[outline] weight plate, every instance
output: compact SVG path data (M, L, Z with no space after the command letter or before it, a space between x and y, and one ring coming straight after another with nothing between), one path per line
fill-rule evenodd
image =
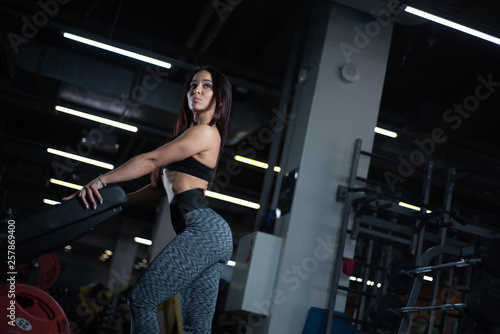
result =
M59 259L55 252L50 253L42 254L38 259L39 266L38 271L36 278L36 282L37 283L33 282L37 287L45 291L48 291L54 285L58 278L60 273L61 268L60 264ZM28 281L28 275L30 275L30 270L32 270L29 263L26 262L17 266L21 282L31 284Z
M481 263L489 274L495 277L500 278L500 237L489 239L481 249Z
M395 310L400 308L403 306L403 302L397 297L393 295L385 295L383 296L379 296L373 299L369 305L368 314L371 321L376 327L383 329L394 329L401 323L402 315L390 311L391 309Z
M467 311L470 316L479 323L490 325L494 327L500 327L500 314L499 310L500 300L500 283L489 283L484 286L477 288L471 290L467 296L466 304L467 306Z
M411 270L415 267L410 259L406 258L398 258L392 261L387 269L386 275L389 282L394 289L405 292L409 290L413 283L414 279L415 278L402 273L402 271L407 271Z
M60 306L52 297L42 290L33 286L20 283L0 285L0 306L2 310L7 310L7 316L5 321L0 322L0 333L33 333L56 334L70 334L70 328L69 323L64 312Z

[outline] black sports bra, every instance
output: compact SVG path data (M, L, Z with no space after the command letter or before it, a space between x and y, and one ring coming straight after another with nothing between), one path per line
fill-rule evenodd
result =
M213 173L213 169L205 165L192 157L185 158L187 159L179 161L163 166L163 169L185 173L191 175L209 182L211 178Z

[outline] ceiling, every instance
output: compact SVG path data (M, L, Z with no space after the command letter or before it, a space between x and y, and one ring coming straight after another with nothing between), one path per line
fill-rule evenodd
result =
M426 162L430 160L434 163L430 199L433 210L442 209L446 198L451 198L451 206L454 211L454 217L470 224L483 225L496 231L500 231L500 215L496 212L500 202L500 133L497 127L500 120L500 65L498 61L500 46L432 22L421 20L407 14L399 17L394 31L378 121L379 125L400 134L396 140L376 135L373 151L397 161L391 164L374 161L370 168L370 177L385 180L384 174L387 169L395 172L402 163L418 156L415 151L422 152ZM496 1L407 1L410 5L430 11L495 36L500 37L500 4ZM401 188L420 192L424 181L424 173L417 171L403 182L396 182ZM446 182L451 173L450 168L455 169L454 189L449 192ZM417 167L425 168L424 164Z
M51 177L83 185L105 170L84 164L75 164L47 153L48 147L74 152L119 165L138 153L156 148L169 138L174 123L186 75L198 64L213 64L230 77L234 91L234 103L228 140L219 169L223 169L246 141L269 121L279 104L295 37L302 45L305 34L295 35L296 27L307 32L311 2L294 0L252 1L129 1L125 0L93 1L59 1L58 8L43 9L37 1L0 0L0 23L2 50L0 58L1 157L0 189L2 208L12 208L18 217L48 208L42 198L57 200L71 193L69 189L49 183ZM469 116L447 121L442 118L448 109L474 95L481 78L500 83L499 46L402 13L396 20L379 116L379 125L399 133L397 140L376 135L373 152L398 160L398 156L408 157L417 148L415 140L429 139L434 129L446 129L447 140L436 146L429 158L436 162L431 203L441 208L448 167L476 171L467 181L473 185L456 185L454 202L488 215L488 226L500 229L500 221L495 213L500 197L500 136L497 127L499 120L500 92L492 91ZM415 1L486 29L499 37L500 7L497 1L443 1ZM170 70L149 66L69 41L61 36L61 31L77 32L158 55L174 65ZM246 165L220 192L259 203L265 171ZM213 205L230 223L236 238L254 230L256 210L212 200ZM137 133L99 128L95 123L54 111L58 104L127 122L140 128ZM157 202L125 209L124 216L147 225L145 234L150 233L157 213ZM384 181L384 171L395 167L383 161L373 161L370 173L371 178ZM405 188L418 189L421 176L417 172L402 184ZM268 161L269 144L255 150L257 160ZM122 185L128 191L146 184L146 178ZM26 21L40 19L34 31L28 28ZM109 233L120 227L118 222L106 224ZM44 22L43 10L51 15ZM473 219L473 213L464 214L464 218ZM491 90L500 90L500 86L492 84Z

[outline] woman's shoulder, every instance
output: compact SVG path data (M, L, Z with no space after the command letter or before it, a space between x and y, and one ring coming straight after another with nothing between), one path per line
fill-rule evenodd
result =
M216 126L212 126L207 124L197 124L199 125L194 125L187 129L184 133L185 134L189 136L195 136L199 139L212 140L216 138L220 139L220 135L218 130Z

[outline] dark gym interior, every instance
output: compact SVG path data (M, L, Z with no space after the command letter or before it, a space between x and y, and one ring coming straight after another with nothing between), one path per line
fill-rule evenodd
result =
M278 164L287 136L279 136L276 154L272 139L252 145L280 107L284 86L290 86L289 109L302 74L300 66L316 6L329 1L237 0L136 1L126 0L46 0L34 1L0 0L0 201L2 213L2 234L12 221L20 221L51 208L43 199L58 201L76 191L52 182L53 178L82 186L106 170L86 163L68 163L68 159L48 153L48 148L70 152L119 166L135 155L158 148L171 137L181 98L182 87L195 66L211 64L227 75L234 89L230 128L218 170L226 170L236 156L248 151L256 161L266 162L272 157ZM491 295L490 303L499 302L499 274L496 264L499 248L500 216L497 211L500 204L500 46L410 14L402 13L395 17L376 126L398 133L397 139L373 133L373 145L366 153L372 156L363 191L350 191L347 184L338 185L337 202L351 206L350 218L358 222L355 252L349 269L341 273L352 280L339 290L347 292L345 311L352 333L390 333L407 322L407 317L388 312L387 308L401 308L409 297L419 298L418 305L470 302L478 286ZM107 285L113 253L122 231L132 223L143 238L153 239L160 208L160 201L128 207L79 238L40 257L40 262L58 274L48 287L32 278L30 263L18 263L18 282L39 287L55 299L69 322L72 333L128 333L128 313L125 297L129 282L124 278L123 291L111 291ZM212 198L209 205L227 220L233 233L235 257L240 239L257 231L273 234L271 201L280 173L276 173L265 183L266 169L239 163L240 172L221 182L220 193L261 205L256 209ZM499 333L500 306L483 301L488 297L478 296L482 303L470 313L467 308L413 313L412 333L473 333ZM500 2L492 0L397 1L396 3L420 6L500 38ZM444 244L464 251L437 254L421 266L479 258L491 271L466 261L436 276L446 283L421 281L420 295L409 290L409 282L397 272L415 270L420 255L430 248ZM173 65L170 69L156 67L63 38L65 30L161 57ZM221 282L221 304L213 333L239 333L249 314L223 311L230 277ZM137 126L137 133L123 130L101 131L95 122L56 111L58 105ZM402 201L430 210L429 215L400 214L385 210L388 204ZM128 278L137 277L147 264L151 248L142 244L137 247L134 270ZM371 289L355 280L368 277L367 269L377 273L384 290ZM393 263L392 275L386 278L385 251L410 260ZM127 194L149 183L148 176L121 185ZM403 160L424 158L399 182ZM370 1L331 1L341 6L370 8ZM429 144L436 128L447 132L446 140ZM379 312L369 307L370 301L383 294L399 297L379 300ZM374 19L370 12L358 11L360 23ZM309 333L306 324L295 333ZM11 329L4 318L0 328ZM379 6L392 1L372 0ZM169 334L180 329L172 325Z

